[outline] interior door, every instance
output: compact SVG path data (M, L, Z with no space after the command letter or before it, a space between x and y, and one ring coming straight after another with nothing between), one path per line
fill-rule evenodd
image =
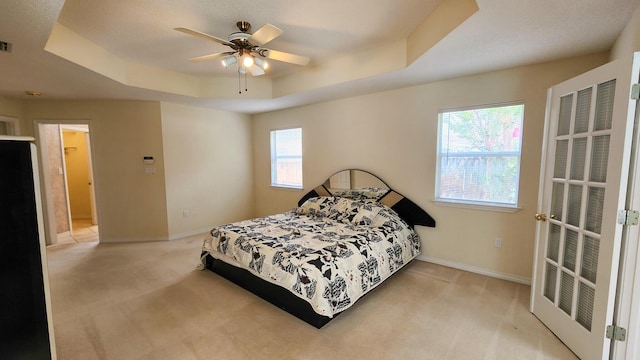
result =
M87 153L88 167L88 173L89 177L88 179L89 189L89 193L91 212L91 222L93 226L98 224L97 214L97 210L95 196L95 190L94 181L92 156L93 156L91 149L90 135L89 132L85 132Z
M618 224L618 212L624 208L628 177L635 109L635 101L630 99L631 85L638 81L638 54L615 61L552 87L548 93L544 143L538 205L535 260L531 304L531 311L582 359L601 359L609 357L610 341L605 337L606 325L611 325L623 225Z

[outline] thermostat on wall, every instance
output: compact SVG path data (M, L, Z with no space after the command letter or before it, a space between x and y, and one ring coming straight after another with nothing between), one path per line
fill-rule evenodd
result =
M152 164L154 163L154 159L153 156L144 156L143 158L143 162L146 166L148 164Z

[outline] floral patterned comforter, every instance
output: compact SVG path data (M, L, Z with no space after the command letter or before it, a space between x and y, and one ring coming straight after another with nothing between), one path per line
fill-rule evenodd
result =
M309 303L318 314L329 317L350 307L358 299L414 258L420 253L420 238L393 210L384 205L370 200L356 200L338 197L316 197L308 200L301 206L286 213L219 226L211 230L203 245L203 252L228 263L248 270L260 278L283 287Z

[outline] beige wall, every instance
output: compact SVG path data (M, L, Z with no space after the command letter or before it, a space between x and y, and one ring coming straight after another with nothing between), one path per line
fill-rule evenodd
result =
M176 238L210 230L213 226L249 218L253 215L253 183L251 129L250 117L246 115L168 103L162 103L162 132L167 193L167 213L170 238ZM183 215L184 210L188 211L188 217Z
M22 128L22 120L24 117L24 105L23 101L11 99L4 97L0 96L0 116L12 118L19 120L18 125L17 133L14 135L23 135L25 134ZM7 134L6 133L6 124L2 124L5 128L3 133Z
M360 168L376 173L391 186L416 202L434 216L439 225L434 229L420 227L418 231L423 241L424 256L441 261L522 279L530 278L535 224L532 220L536 205L546 92L549 86L604 63L610 54L603 53L579 58L529 66L350 98L248 117L244 115L166 103L131 101L20 101L0 97L0 115L21 118L22 135L34 135L33 120L90 120L95 163L96 187L102 241L162 240L205 230L213 225L291 209L304 193L324 181L327 176L343 168ZM511 214L437 206L433 203L437 118L438 110L442 109L511 101L525 101L525 118L520 193L521 211ZM303 127L304 191L276 189L269 186L269 130L297 126ZM611 53L614 59L640 47L640 16L637 10ZM155 175L145 175L142 160L145 155L155 156ZM503 238L503 247L497 250L493 245L495 237ZM188 210L189 216L183 217L183 210Z
M324 182L329 175L344 168L357 168L370 171L378 175L393 188L413 200L437 220L437 228L417 227L423 246L423 257L526 282L531 277L539 174L547 87L605 63L609 53L600 54L494 72L446 81L317 104L254 116L253 126L256 214L260 216L291 209L305 192ZM513 213L505 213L438 206L431 201L434 197L438 110L442 109L508 102L525 101L525 111L519 203L523 210ZM270 187L269 130L289 127L303 127L303 153L304 191L283 190ZM499 250L493 246L496 237L502 238L503 246Z
M613 60L626 56L635 51L640 51L640 7L637 7L628 23L618 38L611 51L610 59Z
M0 96L0 116L13 117L11 118L24 119L24 103L19 100L10 99L5 97ZM24 135L24 131L23 133L20 135ZM22 122L21 127L22 129Z
M167 214L164 173L160 106L159 102L123 101L52 101L40 100L27 102L23 130L25 135L33 135L33 120L86 120L90 121L91 140L94 160L95 185L101 241L167 240L168 236ZM142 158L147 155L155 157L155 175L145 175Z
M166 103L130 101L43 101L24 101L24 112L21 116L23 102L0 102L0 113L20 118L23 135L34 136L34 120L67 123L76 120L89 121L90 125L101 241L142 241L171 239L206 231L215 225L252 217L254 213L251 116L227 112ZM151 166L143 164L143 156L153 156L156 162ZM155 175L145 175L145 167L155 167ZM182 210L187 210L190 214L184 218Z

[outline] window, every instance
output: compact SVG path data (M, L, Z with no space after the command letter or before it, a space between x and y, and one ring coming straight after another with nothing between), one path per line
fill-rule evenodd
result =
M517 207L523 118L524 104L511 104L468 109L443 111L439 113L439 124L436 190L436 200L441 201L501 207Z
M271 185L274 186L294 188L303 188L302 177L302 128L293 128L295 129L277 130L271 131Z
M8 117L0 116L0 135L19 135L20 131L19 130L19 123L18 119Z

